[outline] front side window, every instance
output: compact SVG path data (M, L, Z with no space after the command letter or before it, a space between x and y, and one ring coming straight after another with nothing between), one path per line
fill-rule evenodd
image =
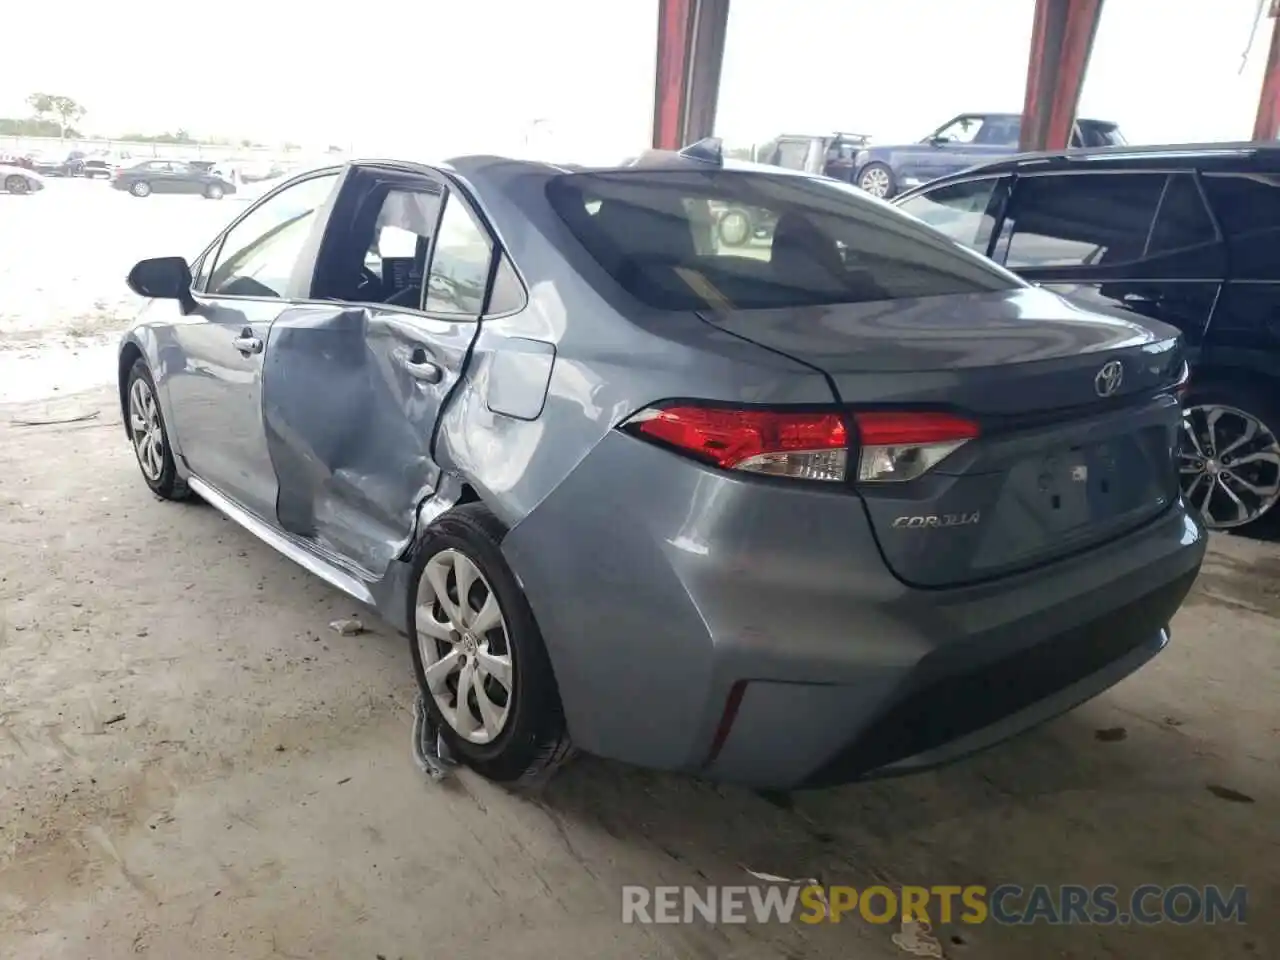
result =
M1001 244L1006 265L1016 269L1065 266L1113 266L1141 260L1166 181L1166 174L1133 174L1089 173L1019 177L1002 231Z
M549 181L547 199L581 244L619 285L646 305L666 310L755 309L862 302L1012 289L1021 281L982 257L961 248L907 214L871 200L852 186L809 177L728 170L704 171L635 170L617 172L564 174ZM719 211L719 225L706 243L700 210ZM727 218L749 216L749 228L734 233Z
M1148 256L1175 252L1216 242L1217 234L1211 217L1191 173L1177 173L1169 176L1151 234L1147 250Z
M281 298L287 295L289 284L313 225L315 216L330 194L337 180L337 173L314 177L288 187L264 201L230 229L224 238L211 271L205 293L212 296L240 296L264 298Z
M430 267L425 308L428 312L464 315L478 317L482 312L492 256L492 245L487 232L475 219L463 202L451 194L446 202Z
M360 302L372 302L421 309L423 285L431 237L435 233L442 195L436 190L412 190L391 188L383 195L369 245L364 253L363 272L355 292L344 298Z
M986 122L981 116L965 116L956 119L938 130L932 135L931 139L958 144L968 144L974 142L979 136Z
M985 253L993 225L989 210L991 200L1000 178L991 177L938 187L904 201L898 207L954 240L981 253Z

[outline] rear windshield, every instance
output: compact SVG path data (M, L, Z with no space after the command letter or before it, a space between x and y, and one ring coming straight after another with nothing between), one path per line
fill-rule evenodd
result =
M1015 276L910 217L860 194L851 186L811 178L726 170L704 171L635 170L618 172L565 174L552 179L547 188L550 203L587 250L617 283L646 305L665 310L764 309L861 302L999 291L1023 285Z

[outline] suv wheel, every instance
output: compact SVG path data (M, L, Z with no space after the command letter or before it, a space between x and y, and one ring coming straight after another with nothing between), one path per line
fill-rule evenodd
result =
M1194 386L1185 410L1180 457L1180 478L1185 497L1201 514L1208 528L1221 530L1240 528L1262 519L1280 500L1280 409L1264 395L1245 386L1208 384L1198 387Z
M857 186L872 196L882 199L888 199L894 195L896 188L892 171L888 166L882 163L875 162L867 165L858 176Z

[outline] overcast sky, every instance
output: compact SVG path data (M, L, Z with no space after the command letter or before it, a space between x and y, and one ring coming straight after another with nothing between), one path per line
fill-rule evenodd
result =
M186 128L194 132L348 146L365 153L407 151L426 157L518 149L604 158L631 152L649 140L657 0L404 0L305 7L267 0L184 3L132 0L126 5L80 4L60 30L61 7L38 7L19 37L0 36L0 116L24 116L26 94L38 90L73 96L89 109L83 128L106 133ZM732 143L759 141L781 132L865 131L881 142L919 138L959 111L1021 110L1034 0L732 0L717 131ZM1244 139L1251 133L1271 27L1263 22L1243 75L1237 73L1260 0L1107 0L1081 104L1081 114L1119 121L1131 142Z

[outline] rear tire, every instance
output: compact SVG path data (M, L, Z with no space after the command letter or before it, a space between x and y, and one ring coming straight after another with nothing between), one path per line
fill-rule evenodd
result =
M892 171L885 163L873 162L864 167L858 174L857 186L872 196L882 199L887 200L894 196L897 191L896 180Z
M187 484L178 474L155 384L145 360L139 356L128 374L125 393L125 415L129 436L144 480L153 493L166 500L182 500L190 496Z
M152 191L150 185L144 181L137 181L130 186L129 191L134 197L144 198L150 195Z
M573 754L550 661L528 601L501 554L502 526L483 504L470 502L443 515L427 530L415 560L406 614L414 671L429 714L455 757L489 780L510 784L542 783ZM487 724L479 697L498 710L503 722ZM475 685L461 698L457 695L469 668ZM496 602L498 619L483 616L490 601ZM458 594L460 573L468 578L464 597ZM504 671L510 684L505 689L498 680ZM448 603L441 603L441 587Z
M1256 530L1262 526L1271 527L1280 517L1276 504L1280 502L1280 407L1266 392L1247 382L1233 383L1215 379L1198 384L1193 371L1192 388L1184 409L1183 441L1180 456L1180 477L1184 493L1212 530ZM1247 509L1242 513L1234 501L1238 498ZM1248 432L1253 439L1240 440Z

